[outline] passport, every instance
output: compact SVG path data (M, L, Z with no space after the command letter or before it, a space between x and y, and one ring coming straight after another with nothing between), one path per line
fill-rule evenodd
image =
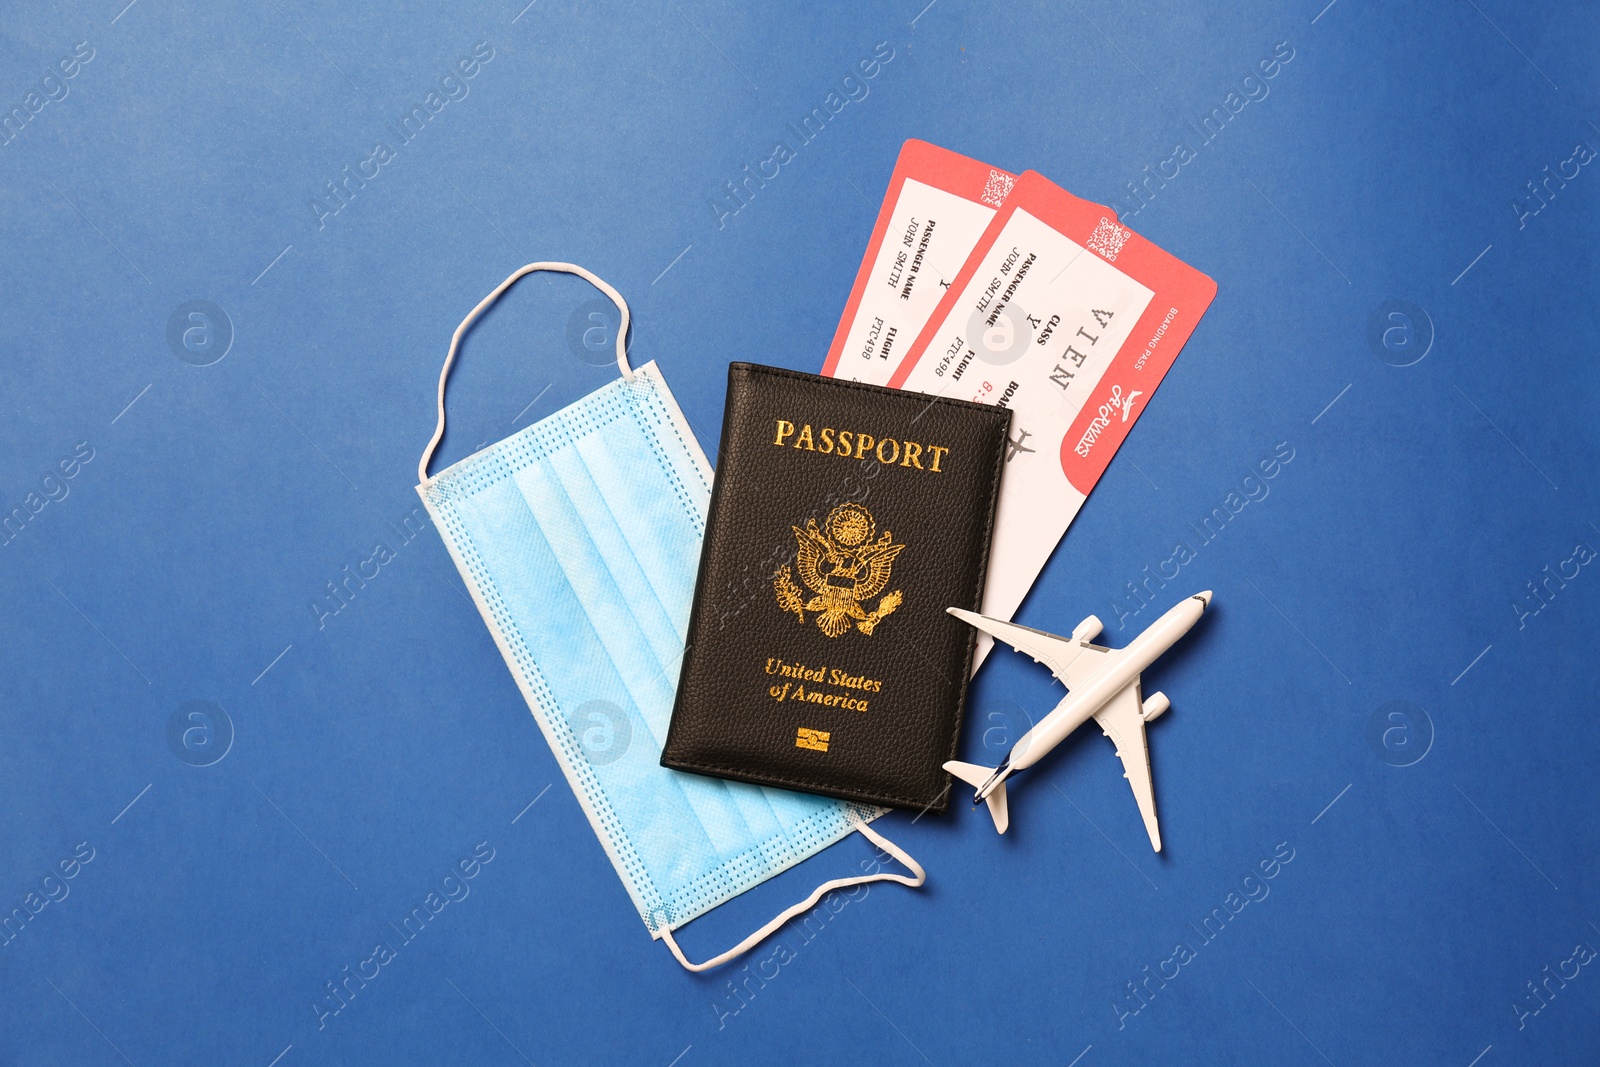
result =
M977 611L981 603L1011 417L1005 406L939 397L745 363L732 363L729 377L721 443L675 704L660 763L669 768L837 797L861 803L943 813L951 783L941 764L955 757L976 632L945 611L952 606Z

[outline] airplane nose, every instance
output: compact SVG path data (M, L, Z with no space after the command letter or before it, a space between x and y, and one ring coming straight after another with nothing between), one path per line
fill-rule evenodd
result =
M1212 590L1206 590L1196 594L1196 598L1201 600L1204 605L1208 607L1213 595Z

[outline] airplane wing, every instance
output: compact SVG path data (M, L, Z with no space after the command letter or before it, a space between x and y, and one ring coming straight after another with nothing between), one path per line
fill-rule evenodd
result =
M1135 679L1093 716L1105 734L1112 740L1125 769L1125 777L1130 784L1153 848L1158 853L1162 848L1157 820L1139 682Z
M1103 665L1101 657L1111 652L1109 649L957 608L948 608L949 613L1043 664L1070 690L1078 688Z

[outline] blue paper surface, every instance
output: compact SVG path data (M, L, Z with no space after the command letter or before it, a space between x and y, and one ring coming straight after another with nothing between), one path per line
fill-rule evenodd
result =
M499 1063L1553 1063L1591 1060L1600 1041L1595 777L1600 508L1596 487L1597 17L1590 11L1482 2L1183 5L925 3L754 8L681 0L645 4L201 5L119 1L13 10L1 34L0 481L4 670L0 672L0 1063ZM929 868L923 891L876 885L788 928L741 966L690 976L646 936L412 491L450 331L485 292L523 261L564 258L590 266L632 302L634 361L657 360L713 461L729 360L819 368L903 139L913 136L1064 184L1218 280L1218 298L1018 615L1060 633L1094 611L1115 646L1185 593L1217 590L1209 617L1145 678L1174 702L1149 735L1166 852L1152 856L1108 742L1085 730L1013 790L1013 832L998 840L981 812L878 824ZM452 383L450 462L611 379L605 304L576 279L531 277L474 331ZM1057 696L1042 668L999 654L979 675L962 740L966 758L995 759ZM690 956L711 956L823 879L859 869L872 850L847 842L685 929ZM772 179L749 180L782 141L794 155Z

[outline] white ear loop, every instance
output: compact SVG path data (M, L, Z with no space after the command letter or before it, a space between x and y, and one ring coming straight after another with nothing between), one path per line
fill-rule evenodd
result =
M447 381L464 335L473 322L513 284L527 274L538 271L552 271L572 274L586 279L609 297L617 306L621 315L616 342L617 363L624 380L632 382L634 373L627 359L626 340L630 322L630 312L624 299L610 284L583 267L565 262L542 261L525 265L510 275L472 309L456 329L439 378L437 398L437 421L436 428L421 457L418 470L419 484L429 481L428 468L435 450L442 439L446 425L445 394Z
M767 923L732 948L703 963L696 964L689 961L676 942L670 929L663 923L661 937L681 965L692 972L702 972L718 966L740 956L769 936L791 919L809 910L832 890L877 881L891 881L911 887L918 887L925 883L925 870L909 855L852 813L849 817L856 830L913 872L914 876L883 872L868 875L830 880L817 887L810 896L780 913Z

